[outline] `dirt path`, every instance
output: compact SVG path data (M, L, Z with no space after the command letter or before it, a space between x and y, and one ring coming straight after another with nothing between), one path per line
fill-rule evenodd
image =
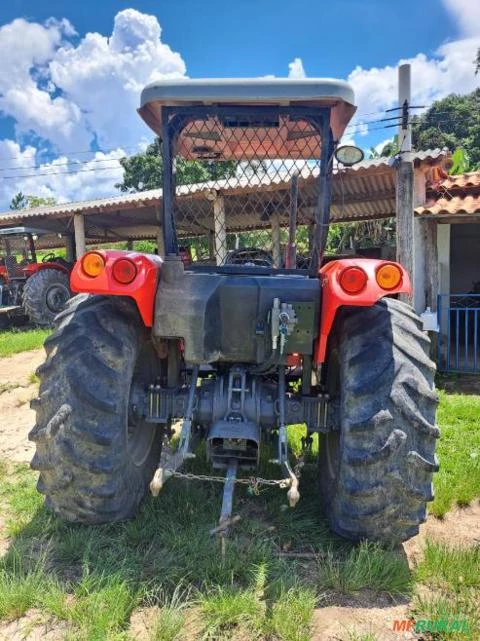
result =
M29 431L33 426L35 418L34 412L29 408L29 402L37 393L37 383L32 381L32 376L39 364L43 362L45 353L43 349L29 351L0 359L0 459L8 460L16 462L30 462L34 451L33 443L29 442L27 437Z

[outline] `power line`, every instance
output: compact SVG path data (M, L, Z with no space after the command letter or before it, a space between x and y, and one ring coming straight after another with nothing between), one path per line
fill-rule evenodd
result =
M3 176L2 179L5 180L17 180L21 178L35 178L44 176L65 175L75 175L81 173L85 173L103 171L113 171L117 168L107 167L98 167L100 168L85 169L76 171L58 172L51 172L30 174L10 176Z

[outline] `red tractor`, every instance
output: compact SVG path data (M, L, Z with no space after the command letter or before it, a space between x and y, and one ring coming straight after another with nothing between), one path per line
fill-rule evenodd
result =
M354 540L367 539L392 544L416 535L432 496L432 474L437 470L434 373L429 340L416 313L398 295L412 293L409 277L400 264L384 260L357 258L324 261L334 158L347 165L361 159L361 151L337 144L355 111L353 89L342 81L315 79L296 81L261 79L253 80L171 80L148 85L142 93L140 115L161 139L163 156L163 243L159 256L114 250L88 252L75 264L70 287L78 293L56 319L56 329L45 343L47 359L37 372L41 380L38 398L32 402L38 419L29 437L37 444L32 467L40 472L38 486L50 507L64 520L98 524L132 517L148 488L156 495L171 476L181 476L185 460L194 456L197 439L204 439L209 464L224 483L220 528L230 525L234 484L255 477L262 447L274 438L279 477L276 481L255 478L255 483L272 483L285 488L292 507L299 499L298 474L289 460L287 425L304 424L307 449L316 433L319 440L319 492L325 516L336 533ZM181 425L176 451L169 446L179 420ZM273 262L255 257L254 248L268 252ZM209 247L210 264L200 256ZM296 261L296 249L309 260ZM181 260L187 246L191 260Z
M41 262L37 262L35 243L36 237L52 232L23 226L0 229L0 289L1 295L0 306L8 315L25 314L32 323L41 326L51 326L55 317L64 307L71 294L69 284L69 275L72 267L67 261L51 252L46 253Z

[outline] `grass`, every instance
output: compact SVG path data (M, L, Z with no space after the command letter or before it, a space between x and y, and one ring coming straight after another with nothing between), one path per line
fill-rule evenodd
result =
M9 356L20 352L33 350L42 347L44 341L51 331L50 329L24 329L20 330L12 329L0 332L0 357Z
M429 507L430 512L441 518L455 503L461 506L467 505L475 498L480 496L480 431L478 427L478 418L480 414L480 396L440 393L440 403L437 420L441 430L441 437L439 441L437 451L440 463L440 471L434 478L435 498Z
M294 510L285 509L285 491L269 489L256 497L249 497L244 487L236 490L236 509L243 517L226 542L223 558L220 540L209 536L209 529L217 522L222 493L216 484L197 484L171 479L164 488L161 499L146 499L135 519L124 523L88 527L61 523L43 504L35 488L36 475L25 466L4 465L0 470L0 506L4 514L6 532L11 538L9 550L0 562L1 581L0 587L5 603L0 611L0 618L15 617L33 607L67 623L71 639L127 639L130 614L135 607L159 607L157 620L151 631L152 640L175 641L193 610L197 612L200 638L217 639L243 635L250 639L277 639L281 641L308 641L314 607L326 590L353 593L366 587L381 592L407 594L410 590L410 576L406 563L393 553L372 545L355 546L339 540L330 533L319 516L314 480L306 469L302 477L303 504ZM285 551L312 555L311 560L284 557ZM202 472L205 463L195 459L192 468ZM266 464L266 470L273 474L277 469Z
M92 527L63 524L45 506L35 487L36 474L25 466L0 463L0 507L10 541L8 551L0 561L0 620L16 619L33 607L63 624L68 641L131 641L130 618L134 608L148 607L154 615L144 641L165 641L243 639L263 641L308 641L312 635L312 618L315 607L324 603L325 594L341 603L346 595L354 596L365 591L408 598L413 594L416 619L464 615L472 631L478 622L480 579L480 549L463 550L428 542L423 559L412 573L403 555L366 542L355 546L333 536L320 516L314 473L308 466L303 470L300 489L303 501L293 510L287 509L285 491L268 488L252 498L243 486L235 490L235 510L242 518L225 543L224 556L220 541L208 535L218 518L222 492L218 485L169 479L159 499L146 498L135 519L127 522ZM471 455L480 450L480 435L475 428L480 406L479 397L441 394L439 455L442 467L436 478L436 497L432 511L440 516L457 502L465 503L480 495L477 458ZM351 631L350 641L375 641L375 635ZM205 472L205 460L200 456L189 464L192 471ZM274 476L279 471L264 459L260 474ZM300 448L300 430L290 429L294 452ZM427 594L416 590L416 585L426 586ZM448 635L437 639L463 638Z
M480 547L476 546L472 548L454 548L441 544L427 541L424 552L424 557L417 570L419 579L440 588L454 592L458 592L464 588L480 588Z

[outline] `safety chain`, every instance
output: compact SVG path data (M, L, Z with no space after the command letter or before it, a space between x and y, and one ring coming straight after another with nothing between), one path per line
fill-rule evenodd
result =
M233 482L248 486L251 492L257 496L260 492L260 486L265 486L278 487L282 489L285 489L291 486L291 479L287 478L279 479L266 479L258 477L251 477L247 478L236 478ZM165 476L189 480L224 483L226 482L226 477L209 475L197 474L186 472L182 472L165 468ZM300 468L304 465L301 463L295 467L295 473L299 478L300 474Z

